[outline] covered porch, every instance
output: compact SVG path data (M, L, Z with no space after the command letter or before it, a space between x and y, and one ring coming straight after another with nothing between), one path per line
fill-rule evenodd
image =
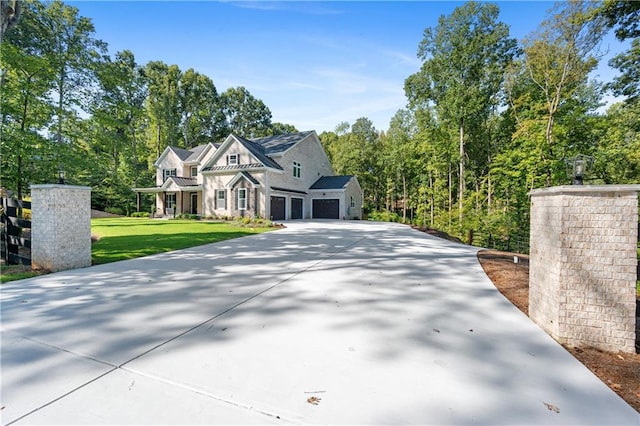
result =
M184 178L169 177L162 186L150 188L132 188L136 193L136 203L137 211L141 210L141 198L142 194L154 194L155 198L155 210L152 212L155 217L173 217L185 213L199 215L203 214L203 190L202 185L198 185L194 179Z

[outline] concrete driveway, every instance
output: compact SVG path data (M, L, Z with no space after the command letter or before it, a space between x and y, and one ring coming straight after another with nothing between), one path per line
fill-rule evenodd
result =
M640 415L498 293L477 263L475 248L443 241L399 224L321 221L289 223L284 230L139 259L54 274L2 285L2 424L523 424L640 424Z

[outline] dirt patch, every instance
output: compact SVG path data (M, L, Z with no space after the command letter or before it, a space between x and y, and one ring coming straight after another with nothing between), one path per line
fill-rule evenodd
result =
M563 345L571 354L588 368L615 392L637 411L640 412L640 354L616 353L605 352L594 348L586 347L570 347ZM528 316L529 264L528 256L491 250L483 250L478 253L478 258L485 272L499 291L517 307ZM514 256L518 256L518 263L514 263Z

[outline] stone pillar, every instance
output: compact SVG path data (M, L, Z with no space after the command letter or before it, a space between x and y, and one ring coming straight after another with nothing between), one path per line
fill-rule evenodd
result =
M635 352L635 326L638 228L638 193L640 185L621 185L581 186L575 185L539 189L531 192L530 262L529 310L530 318L558 341L573 346L591 346L609 351Z
M56 271L91 266L91 209L90 200L91 188L77 186L54 184L31 185L32 209L32 268Z

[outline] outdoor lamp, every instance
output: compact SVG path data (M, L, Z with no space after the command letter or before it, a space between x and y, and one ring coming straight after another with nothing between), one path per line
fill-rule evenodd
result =
M62 166L63 165L59 165L58 172L58 184L65 184L65 171Z
M592 157L587 156L580 154L578 154L570 160L573 165L573 185L583 185L584 176L586 172L588 165L593 161Z

